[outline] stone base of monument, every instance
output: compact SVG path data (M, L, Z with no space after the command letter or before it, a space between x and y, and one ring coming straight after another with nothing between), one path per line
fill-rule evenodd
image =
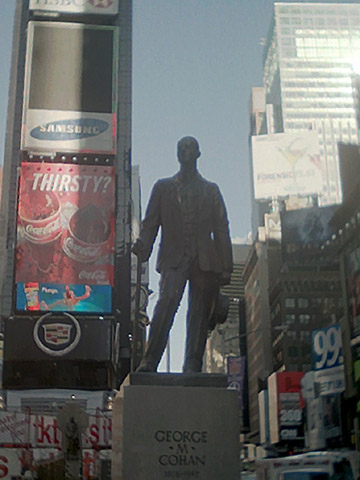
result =
M226 377L222 375L204 374L164 374L134 373L127 377L113 403L113 437L112 480L164 480L168 479L235 480L240 479L239 466L239 414L236 391L226 390Z

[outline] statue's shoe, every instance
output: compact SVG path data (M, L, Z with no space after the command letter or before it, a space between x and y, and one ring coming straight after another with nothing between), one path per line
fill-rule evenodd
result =
M139 366L136 370L137 373L144 372L155 372L155 368L150 363L146 362L141 362Z

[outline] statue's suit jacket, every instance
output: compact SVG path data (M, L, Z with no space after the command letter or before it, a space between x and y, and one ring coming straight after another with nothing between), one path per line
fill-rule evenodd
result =
M158 272L177 267L180 263L185 251L184 225L177 185L178 185L179 173L172 177L159 180L154 186L149 201L139 237L143 252L143 258L148 259L151 253L153 244L159 229L161 226L161 241L159 249L156 268ZM212 271L218 273L231 273L233 267L231 242L225 205L219 189L217 185L204 179L198 173L198 218L195 237L200 269L204 271Z

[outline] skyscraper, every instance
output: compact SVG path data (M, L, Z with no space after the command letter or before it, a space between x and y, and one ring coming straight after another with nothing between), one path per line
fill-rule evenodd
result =
M273 17L265 47L263 80L266 93L266 104L273 104L275 132L292 132L309 129L317 131L320 144L320 159L323 176L323 183L320 201L321 205L340 203L342 198L337 146L338 141L349 143L358 143L359 137L352 86L352 78L360 62L360 5L341 3L275 3Z

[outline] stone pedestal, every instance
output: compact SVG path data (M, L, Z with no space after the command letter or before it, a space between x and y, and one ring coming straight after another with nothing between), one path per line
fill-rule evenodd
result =
M112 480L161 480L166 479L239 480L239 415L236 392L226 389L226 377L221 375L196 374L192 375L170 374L130 374L113 403L113 447Z

